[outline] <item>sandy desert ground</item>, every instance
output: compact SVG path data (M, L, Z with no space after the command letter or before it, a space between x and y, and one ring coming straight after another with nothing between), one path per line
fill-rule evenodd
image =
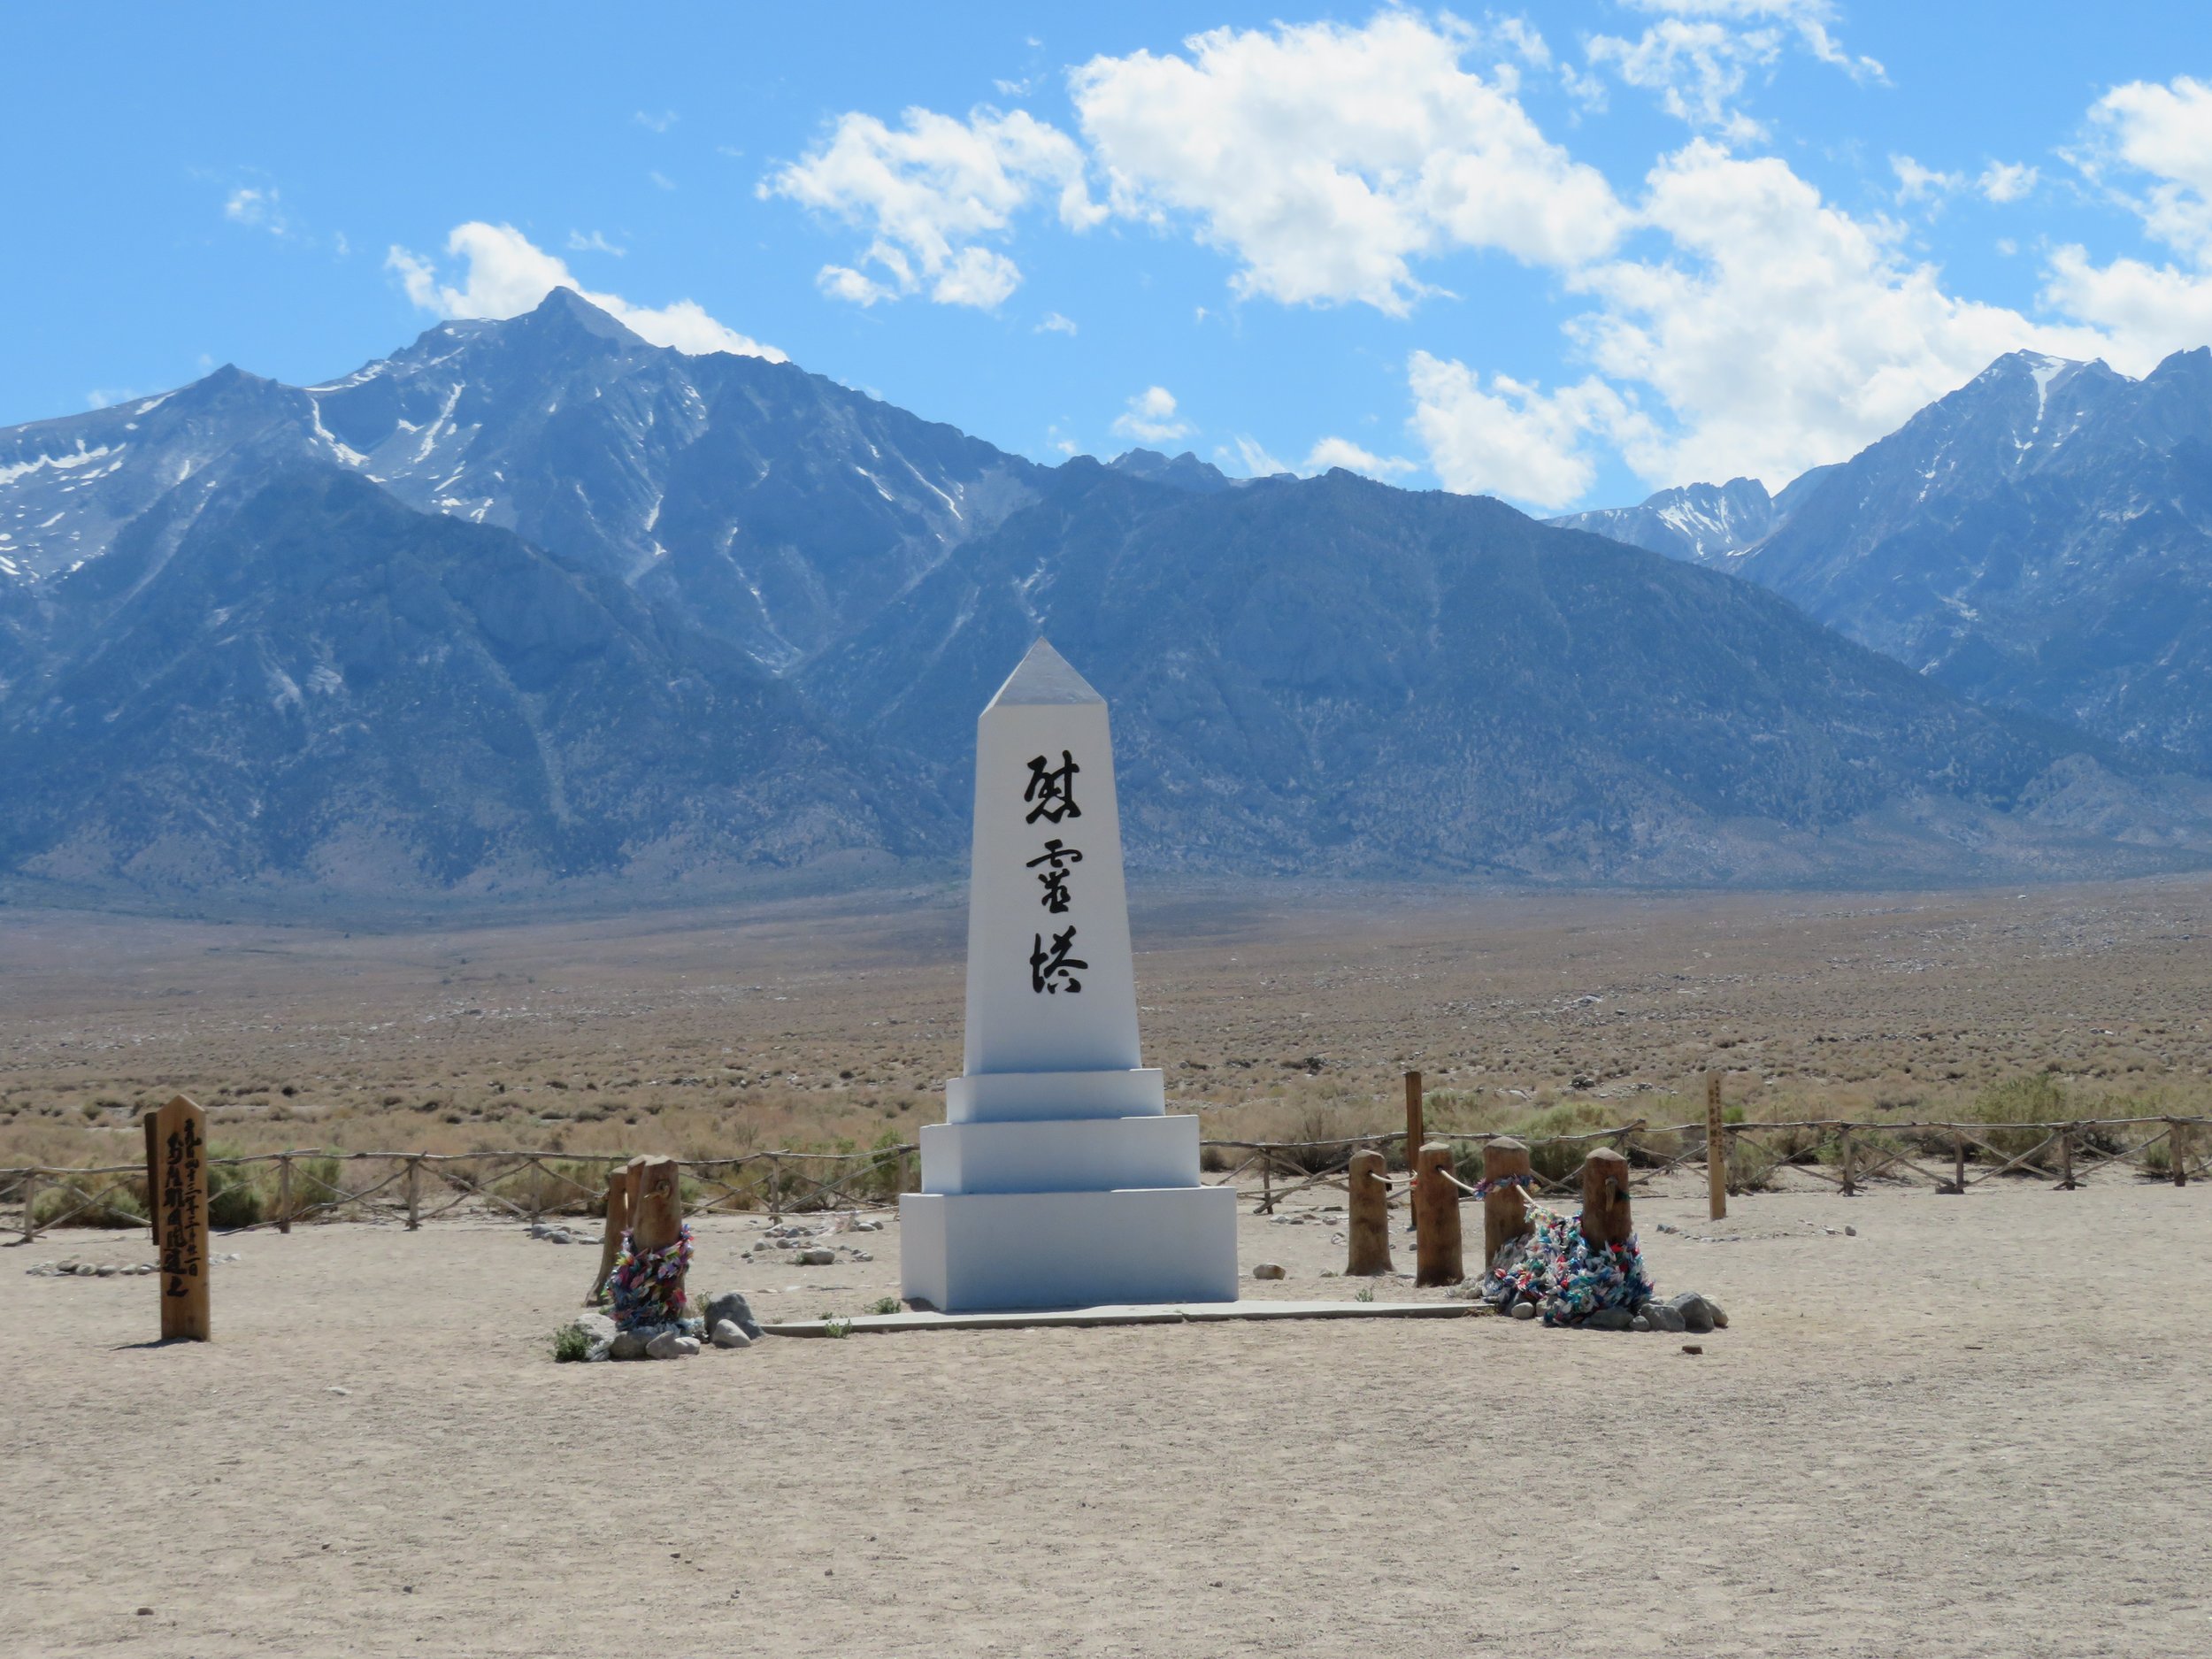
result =
M217 1270L213 1344L154 1346L156 1280L29 1278L35 1258L140 1259L143 1235L81 1235L0 1250L0 1465L8 1469L4 1648L19 1655L775 1654L1970 1655L2060 1659L2212 1652L2212 1406L2202 1386L2212 1289L2212 1189L2116 1183L2085 1189L1751 1196L1714 1225L1690 1188L1640 1201L1638 1219L1661 1287L1708 1290L1732 1316L1694 1358L1678 1337L1555 1332L1498 1318L767 1338L751 1350L656 1364L553 1364L547 1334L574 1304L597 1252L534 1241L518 1225L325 1226L233 1238L242 1260ZM876 1260L832 1271L738 1262L753 1223L706 1223L693 1286L745 1288L764 1317L856 1310L895 1284L896 1232L864 1235ZM1329 1227L1244 1220L1242 1259L1283 1261L1291 1277L1258 1295L1349 1296Z

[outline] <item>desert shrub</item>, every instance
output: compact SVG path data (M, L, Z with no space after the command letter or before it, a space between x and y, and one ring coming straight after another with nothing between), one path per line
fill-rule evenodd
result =
M296 1220L315 1210L317 1206L334 1203L341 1183L342 1161L332 1156L294 1158L292 1187L288 1212L274 1195L265 1207L269 1219ZM276 1194L276 1165L268 1166L273 1194Z
M257 1178L259 1166L233 1166L216 1164L212 1158L237 1156L233 1152L211 1147L211 1160L206 1169L208 1224L211 1228L227 1231L255 1226L263 1220L267 1204Z
M552 1339L552 1357L556 1363L582 1362L588 1358L590 1347L590 1337L578 1324L572 1323L557 1328Z
M42 1187L34 1204L34 1219L36 1226L61 1225L122 1230L146 1225L146 1212L141 1194L143 1183L126 1181L103 1188L86 1188L90 1194L89 1200L74 1191L50 1185Z
M1344 1171L1356 1148L1345 1108L1339 1105L1317 1103L1307 1106L1295 1118L1287 1139L1299 1143L1296 1149L1279 1155L1294 1171L1310 1176Z
M2037 1127L2007 1127L2064 1122L2069 1116L2069 1102L2064 1087L2050 1073L2036 1072L2015 1076L1985 1088L1975 1102L1971 1116L1976 1122L1996 1126L1984 1135L1990 1148L2006 1160L2026 1156L2046 1139L2047 1132ZM2022 1167L2041 1170L2055 1166L2058 1156L2055 1145L2044 1148Z
M879 1316L894 1315L904 1311L904 1304L898 1296L887 1295L870 1304L867 1312Z

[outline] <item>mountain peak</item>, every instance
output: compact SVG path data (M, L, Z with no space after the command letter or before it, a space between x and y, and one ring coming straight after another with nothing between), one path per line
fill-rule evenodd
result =
M1187 450L1171 458L1160 450L1141 448L1125 452L1109 464L1112 470L1148 481L1197 493L1212 493L1232 488L1232 480L1217 468Z
M645 342L614 316L595 304L573 288L556 287L527 315L532 321L556 323L577 328L597 337L626 344L643 345Z

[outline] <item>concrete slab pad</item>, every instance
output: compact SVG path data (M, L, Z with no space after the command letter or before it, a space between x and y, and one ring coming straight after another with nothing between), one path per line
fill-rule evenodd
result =
M1325 1301L1256 1300L1233 1302L1102 1306L1058 1310L948 1314L931 1310L909 1310L896 1314L856 1316L849 1322L851 1333L930 1330L978 1330L1214 1323L1243 1320L1419 1318L1449 1318L1488 1315L1492 1310L1481 1302L1371 1302ZM764 1333L796 1337L827 1336L826 1321L817 1319L762 1325Z

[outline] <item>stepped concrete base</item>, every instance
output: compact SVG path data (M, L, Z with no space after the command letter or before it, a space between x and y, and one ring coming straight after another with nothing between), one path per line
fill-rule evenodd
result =
M1253 1300L1233 1303L1111 1305L1071 1310L954 1314L915 1310L888 1316L860 1316L834 1323L819 1319L764 1323L764 1334L800 1337L926 1330L995 1330L1060 1327L1070 1328L1289 1320L1436 1319L1494 1316L1486 1303L1454 1302L1419 1303L1325 1301Z
M1194 1115L1179 1115L1047 1121L960 1122L924 1125L919 1132L923 1188L932 1194L1012 1194L1195 1187L1199 1173L1199 1122Z
M1229 1187L1179 1187L1078 1192L905 1194L901 1201L902 1294L946 1313L1166 1302L1233 1302L1236 1299L1236 1192Z

